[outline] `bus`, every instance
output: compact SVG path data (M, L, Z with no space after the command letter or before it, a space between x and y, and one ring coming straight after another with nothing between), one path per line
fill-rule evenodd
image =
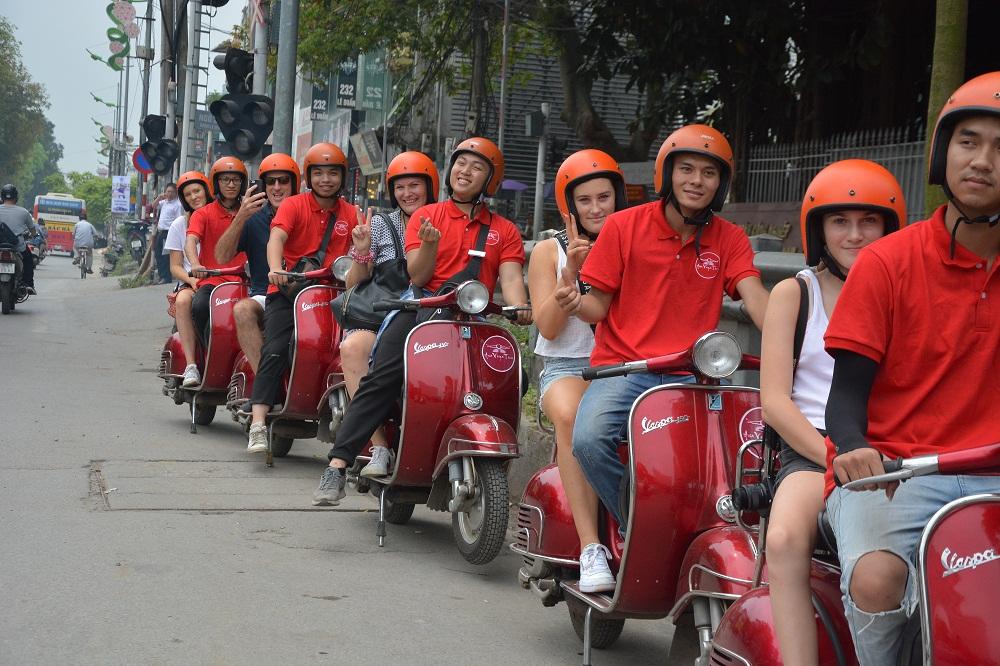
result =
M86 219L86 204L84 200L62 193L49 193L36 196L34 204L33 213L36 223L45 222L48 232L48 238L47 243L49 252L60 251L72 254L73 248L73 232L75 224L81 219Z

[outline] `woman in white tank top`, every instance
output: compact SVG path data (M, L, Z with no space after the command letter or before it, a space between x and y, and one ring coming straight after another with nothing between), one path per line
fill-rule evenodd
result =
M906 220L902 191L896 179L880 165L863 160L845 160L828 165L808 185L800 216L803 248L809 268L775 286L771 294L763 326L761 365L761 401L765 420L782 437L781 469L770 515L766 548L771 599L776 631L785 664L816 664L818 659L817 637L809 583L810 559L816 543L817 517L823 505L827 448L825 442L825 408L833 372L833 360L824 350L823 335L847 274L862 248L900 227ZM807 317L797 365L793 363L793 349L802 292L797 280L803 280L807 288Z
M625 207L624 178L615 160L602 151L590 149L577 152L566 159L557 172L555 190L557 203L567 227L555 237L540 243L532 250L529 267L529 287L535 320L539 333L535 352L546 360L539 381L539 390L542 409L555 426L556 458L560 475L575 521L581 546L580 590L593 592L614 589L615 580L607 564L607 549L599 543L597 523L598 497L584 476L572 452L572 435L577 409L588 384L579 376L582 369L588 367L590 354L594 345L594 335L590 325L562 310L555 298L556 291L577 281L580 268L608 215ZM589 288L581 283L581 291Z

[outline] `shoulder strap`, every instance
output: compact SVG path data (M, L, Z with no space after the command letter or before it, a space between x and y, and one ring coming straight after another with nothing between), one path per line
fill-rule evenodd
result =
M490 223L492 219L492 212L490 212L490 217L488 221L480 223L480 228L475 247L474 249L469 251L470 258L464 269L454 275L446 281L456 284L469 280L474 280L479 278L482 262L485 257L485 248L490 228Z
M399 259L405 259L405 250L401 239L391 218L381 214L377 214L378 217L382 219L392 237L398 260Z
M328 245L333 229L336 225L336 216L334 211L331 211L328 217L326 230L325 231L320 245L317 251L314 255L318 264L322 267L326 254Z
M793 342L793 369L797 366L803 343L809 312L809 290L805 280L799 277L794 277L800 289L800 299Z

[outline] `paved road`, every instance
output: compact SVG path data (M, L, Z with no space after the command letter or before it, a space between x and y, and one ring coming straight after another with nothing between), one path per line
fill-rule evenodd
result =
M385 549L376 546L374 500L356 496L337 509L313 509L308 501L324 465L325 446L316 440L297 442L290 456L271 469L246 454L242 434L224 413L196 436L187 432L186 410L163 397L155 374L160 348L171 322L165 313L167 286L120 290L114 278L80 280L67 257L48 257L35 274L40 293L0 321L0 664L257 664L356 663L579 664L580 645L569 623L564 603L549 610L516 583L518 559L507 551L486 567L467 565L452 545L449 517L419 507L407 527L391 526ZM630 621L613 649L595 653L596 665L663 662L671 627L662 621Z

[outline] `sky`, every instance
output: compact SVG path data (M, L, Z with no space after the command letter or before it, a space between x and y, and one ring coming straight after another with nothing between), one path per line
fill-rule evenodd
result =
M90 93L110 102L116 101L119 75L106 64L91 60L86 48L105 58L110 54L106 32L114 24L105 11L111 0L0 0L0 13L15 25L15 36L20 41L22 61L33 80L44 85L50 102L46 115L55 126L55 139L63 146L64 154L59 166L64 173L72 171L94 171L108 160L97 153L99 146L95 141L101 132L90 118L112 125L115 111L93 100ZM232 26L240 21L247 0L230 0L227 5L219 8L212 22L211 48L226 38ZM143 62L133 59L129 90L128 132L137 140L141 112L142 76L136 65ZM151 69L149 109L152 114L159 111L159 68L155 66ZM225 74L206 63L202 64L209 67L209 91L224 91ZM159 61L159 0L154 1L154 64ZM136 1L136 15L145 16L146 2ZM144 38L144 31L138 40L141 46Z

